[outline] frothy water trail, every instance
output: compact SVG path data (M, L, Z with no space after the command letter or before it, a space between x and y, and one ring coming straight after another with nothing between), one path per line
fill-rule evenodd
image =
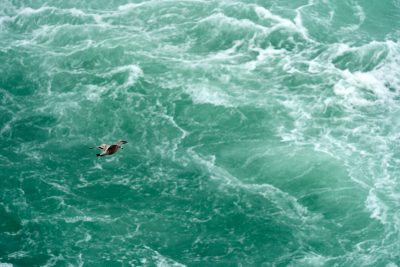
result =
M53 266L62 265L153 266L232 265L261 266L397 266L400 258L398 236L400 230L399 209L399 101L400 83L399 4L393 0L377 5L354 0L337 3L315 0L294 2L290 1L93 1L89 3L70 3L56 0L25 3L5 0L0 7L0 143L2 150L0 157L0 266ZM125 138L129 143L115 156L98 159L88 147Z

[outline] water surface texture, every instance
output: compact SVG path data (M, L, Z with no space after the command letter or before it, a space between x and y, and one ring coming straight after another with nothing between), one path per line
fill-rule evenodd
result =
M194 0L144 1L112 0L80 1L48 0L0 0L0 266L358 266L400 266L400 0L295 1L291 0ZM129 141L125 149L110 157L97 158L89 146L113 142L120 138Z

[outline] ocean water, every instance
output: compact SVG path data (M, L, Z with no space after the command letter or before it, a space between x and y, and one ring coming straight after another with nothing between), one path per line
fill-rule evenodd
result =
M400 0L308 0L218 0L168 0L164 1L116 0L76 1L46 0L0 0L0 266L355 266L400 266ZM120 139L128 140L123 150L112 156L99 158L88 147L104 143L112 143Z

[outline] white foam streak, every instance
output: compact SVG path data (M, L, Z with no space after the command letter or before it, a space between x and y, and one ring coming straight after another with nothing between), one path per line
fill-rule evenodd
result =
M159 267L184 267L186 266L168 257L163 255L156 250L151 248L147 246L143 246L147 249L154 253L153 259L156 261L156 266Z
M128 78L126 79L125 86L131 86L135 84L138 79L139 78L143 76L143 72L141 68L139 66L135 65L127 65L125 66L121 66L114 69L107 74L109 75L113 75L119 73L124 72L128 74Z
M37 9L34 9L30 7L25 7L21 9L18 11L18 15L31 15L41 13L47 11L53 11L57 9L57 8L45 6L41 7Z
M366 17L365 13L363 9L360 5L357 4L352 1L352 5L355 11L357 11L354 13L358 16L359 20L359 26L365 21Z
M181 133L181 135L174 140L173 145L172 152L172 156L173 160L176 160L176 152L180 143L187 137L188 133L188 132L179 126L176 122L173 116L165 115L167 114L162 114L162 117L166 119L174 128L178 129Z
M305 39L311 42L313 42L313 40L309 37L307 29L304 26L302 20L301 14L301 10L307 7L314 5L314 1L313 0L309 0L308 4L307 4L296 9L296 16L294 20L297 28L302 35Z
M265 64L267 59L278 57L280 57L285 58L287 55L284 49L275 49L269 45L266 49L262 49L256 46L257 45L252 45L251 50L256 51L260 54L258 54L256 60L250 61L245 63L244 66L248 71L253 71L261 64Z
M359 28L364 22L366 18L365 12L364 11L362 7L354 1L351 1L351 3L349 6L354 12L359 21L358 24L345 27L342 28L343 30L348 31L355 31L359 29Z
M302 23L300 9L306 6L298 8L296 11L297 14L293 23L291 20L284 18L281 17L272 13L272 12L265 8L260 6L255 6L254 9L257 14L260 18L267 19L277 22L274 26L267 30L268 34L278 29L283 28L291 31L298 32L304 39L308 41L313 42L313 41L309 36L307 30L303 25Z
M261 25L259 25L250 20L246 19L238 19L231 17L225 15L224 13L218 12L200 20L199 23L205 23L220 26L224 24L232 26L232 27L241 28L254 30L258 30L262 32L266 32L267 30L268 29Z
M387 222L387 215L388 209L386 205L378 198L373 189L371 189L368 196L366 200L366 207L371 213L370 217L379 220L382 224L386 224Z
M35 15L49 11L52 12L66 13L76 17L94 16L92 15L94 14L88 14L81 10L76 8L65 9L61 9L54 7L47 6L43 6L37 9L34 9L30 7L25 7L17 11L17 16L26 16Z
M130 3L123 5L118 6L118 10L124 12L128 12L139 7L143 6L147 4L150 4L148 3L153 1L143 1L145 2L137 3Z
M224 92L218 87L213 86L208 84L192 84L188 86L186 91L191 95L194 102L199 104L203 103L207 103L212 104L218 106L233 107L234 105L232 101L229 99L231 98L228 94Z
M346 78L342 80L341 80L335 84L333 89L336 95L343 97L348 103L359 106L367 106L372 104L371 102L363 98L360 94L357 89L356 89L358 85L353 77L353 76L349 71L345 70L342 75Z
M374 69L367 72L358 71L350 72L348 69L342 70L335 69L341 77L334 85L334 92L338 95L343 97L351 104L362 106L366 106L376 104L374 99L372 99L367 95L372 93L375 98L384 103L392 102L395 93L389 91L387 87L388 84L396 87L400 87L400 76L396 70L400 65L400 55L398 45L389 40L384 43L372 42L366 45L359 47L355 47L341 46L337 48L336 57L347 52L360 53L361 55L367 52L371 49L382 46L387 48L389 52L387 57L384 62L380 64ZM375 54L375 58L380 57L379 53Z
M266 19L270 19L276 22L278 22L278 24L284 27L295 29L297 29L295 24L293 22L288 19L283 18L277 15L274 15L272 12L265 8L260 6L254 6L254 9L257 15L261 18Z
M238 187L252 193L259 194L273 203L280 209L281 209L285 216L295 220L299 220L303 223L311 219L313 220L322 218L317 214L313 214L308 211L308 209L300 204L295 197L269 184L246 184L235 177L223 168L216 166L214 162L203 158L196 153L191 149L189 149L189 153L195 161L199 163L205 167L211 176L211 178L218 180L222 182L221 187Z
M290 265L287 265L291 267L304 266L324 266L324 265L328 260L329 258L323 256L312 252L308 253L301 258L302 259L296 260L295 259L295 263L291 263Z

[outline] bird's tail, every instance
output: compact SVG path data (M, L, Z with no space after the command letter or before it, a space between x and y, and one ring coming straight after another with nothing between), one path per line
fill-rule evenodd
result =
M101 157L103 155L99 154L96 154L97 157Z

